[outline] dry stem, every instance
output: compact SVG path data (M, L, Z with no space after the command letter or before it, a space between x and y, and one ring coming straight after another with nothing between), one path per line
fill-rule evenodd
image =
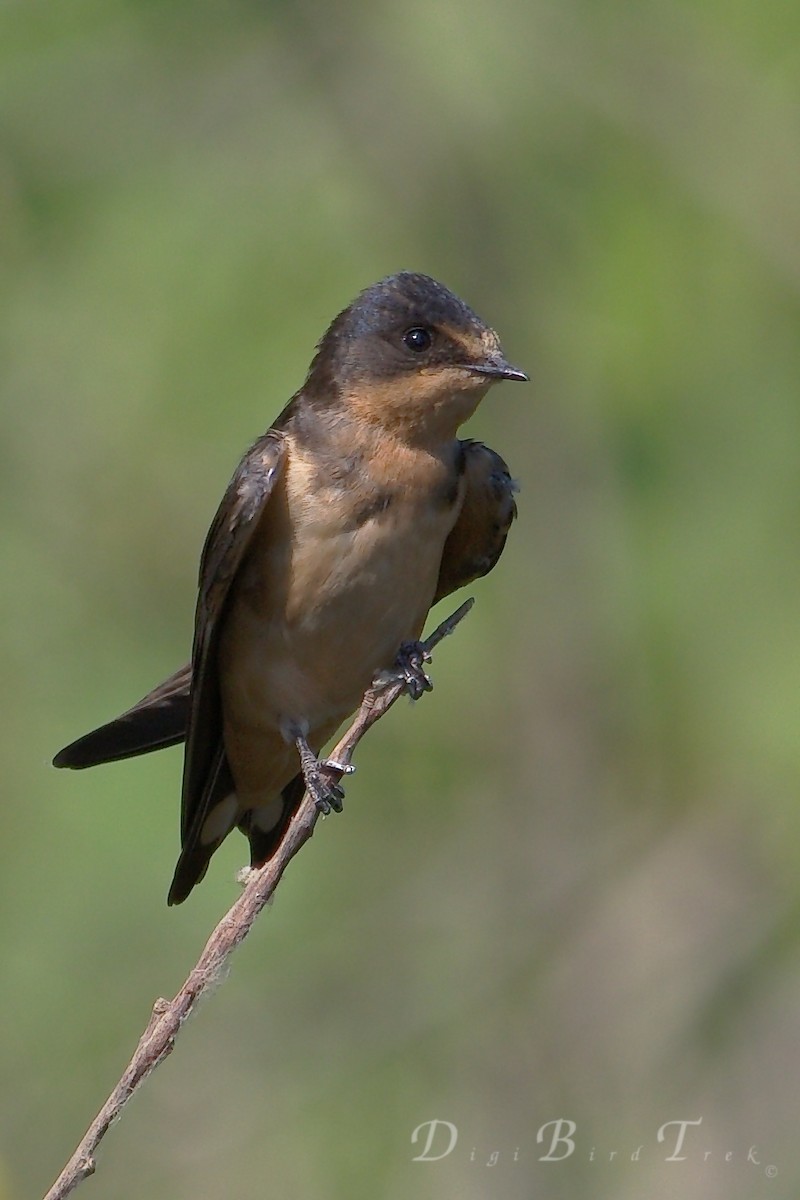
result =
M218 979L231 953L247 935L257 917L272 896L289 862L313 833L319 812L310 796L306 793L275 855L262 867L251 871L241 894L215 928L197 962L173 1000L157 999L147 1026L127 1067L67 1164L43 1200L62 1200L96 1169L95 1153L112 1122L117 1119L126 1103L148 1076L171 1052L181 1026L205 991ZM366 694L354 720L330 756L337 762L348 764L360 739L388 710L405 690L405 682L393 681L374 685ZM440 625L422 645L429 654L447 634L451 633L473 605L471 598Z

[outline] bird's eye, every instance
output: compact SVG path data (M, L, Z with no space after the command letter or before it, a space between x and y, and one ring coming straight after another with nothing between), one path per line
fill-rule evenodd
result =
M431 329L424 327L413 327L405 332L403 336L403 342L408 349L416 353L421 353L429 349L433 340Z

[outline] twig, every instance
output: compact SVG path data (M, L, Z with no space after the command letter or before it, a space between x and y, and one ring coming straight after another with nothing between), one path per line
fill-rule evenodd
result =
M127 1067L67 1164L43 1200L62 1200L96 1170L95 1154L110 1125L117 1119L126 1103L149 1075L171 1052L181 1026L205 991L218 979L231 953L246 937L254 922L273 894L289 862L313 833L320 812L306 793L275 855L262 867L250 871L243 891L213 931L197 963L172 1001L157 999L147 1026ZM394 678L387 682L376 682L365 695L356 717L331 754L333 760L344 765L349 764L356 746L369 729L385 714L405 690L406 683ZM423 644L424 654L429 655L443 638L451 633L471 608L474 600L469 599L437 628Z

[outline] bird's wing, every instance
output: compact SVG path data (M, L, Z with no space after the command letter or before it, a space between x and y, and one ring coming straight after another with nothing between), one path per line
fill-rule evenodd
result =
M434 603L492 570L503 551L510 526L517 513L514 497L516 486L503 459L494 451L480 442L463 441L466 484L463 503L457 520L445 544Z
M186 739L189 716L192 666L189 662L118 717L81 737L61 750L52 761L55 767L78 769L121 760L178 744ZM282 462L283 448L281 435L270 432L254 448L241 465L229 488L208 537L201 566L201 591L206 580L206 613L211 613L211 619L206 621L205 634L209 640L224 600L219 584L223 583L225 594L246 547L248 539ZM227 535L222 527L225 519L230 525ZM216 569L221 573L219 579L212 578ZM218 585L213 595L211 584Z
M53 760L54 766L78 769L135 756L182 742L185 738L188 716L191 666L187 664L150 692L127 711L111 721L81 737L60 751Z
M208 808L218 800L223 732L220 691L217 667L217 650L225 607L231 585L244 559L253 534L283 468L286 455L285 436L275 429L267 432L244 457L228 487L207 536L201 560L192 660L188 727L182 793L181 830L184 860L199 836Z

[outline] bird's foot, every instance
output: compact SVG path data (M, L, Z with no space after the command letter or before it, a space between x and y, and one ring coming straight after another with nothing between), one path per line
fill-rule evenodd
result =
M334 760L320 760L313 752L304 736L299 736L294 740L297 747L306 788L312 797L317 808L323 815L327 815L332 811L341 812L343 807L344 791L340 782L343 777L353 773L355 768L352 764L338 762Z
M403 682L406 690L413 700L417 700L426 692L433 690L433 682L425 670L425 664L431 662L431 655L420 642L406 642L401 645L393 669L384 676L384 682Z

